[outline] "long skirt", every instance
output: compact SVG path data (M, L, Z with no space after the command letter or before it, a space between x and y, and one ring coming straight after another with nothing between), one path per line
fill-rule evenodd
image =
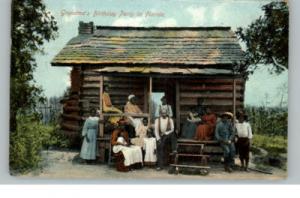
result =
M249 158L250 147L250 143L249 138L238 138L237 144L238 148L239 156L240 159L244 159L248 160Z
M186 121L183 126L182 128L182 132L181 137L184 138L189 139L193 139L195 135L197 126L196 124L188 121Z
M122 111L115 107L108 107L103 111L106 113L123 113ZM121 118L122 117L109 117L109 120L108 121L112 124L117 124L118 122Z
M142 155L142 151L140 147L132 145L128 147L126 146L119 145L115 145L114 147L113 145L113 152L115 153L122 152L124 156L124 165L127 166L134 165L132 164L139 163L143 163Z
M201 140L201 141L205 140L209 140L213 139L213 127L207 124L200 124L197 128L195 138L197 140Z
M91 129L89 129L87 133L88 139L89 137L89 142L84 138L81 149L80 156L82 159L89 160L95 160L96 158L96 140L97 142L96 134L97 130Z
M144 138L144 147L145 153L144 162L148 164L153 164L157 161L156 150L156 139L152 137L153 138Z

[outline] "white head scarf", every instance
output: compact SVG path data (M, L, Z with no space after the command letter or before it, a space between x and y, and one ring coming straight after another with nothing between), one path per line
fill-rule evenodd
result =
M132 94L128 96L128 100L130 100L136 96Z

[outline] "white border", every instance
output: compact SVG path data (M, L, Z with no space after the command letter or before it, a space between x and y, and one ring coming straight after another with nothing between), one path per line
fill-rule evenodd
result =
M288 156L288 179L274 182L270 181L256 181L252 180L234 181L220 180L200 181L193 181L185 180L181 181L159 180L110 180L109 182L102 180L61 180L21 179L9 176L8 161L8 144L9 104L9 90L10 40L10 0L1 0L0 5L0 25L1 29L0 34L0 64L1 68L0 75L0 155L0 183L19 184L108 184L150 184L177 184L228 184L300 184L300 170L299 172L300 162L299 154L300 146L300 129L299 120L300 110L299 106L300 96L299 91L300 77L299 79L300 71L299 61L300 41L299 36L300 34L299 23L300 15L300 0L290 0L289 5L290 3L290 47L289 90L289 142L288 147L289 151ZM218 191L214 191L214 193L218 193Z

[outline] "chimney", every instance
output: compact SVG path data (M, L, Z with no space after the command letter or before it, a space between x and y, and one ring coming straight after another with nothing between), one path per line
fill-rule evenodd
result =
M78 30L79 34L93 34L94 32L94 24L93 22L85 23L82 21L80 21L79 24Z

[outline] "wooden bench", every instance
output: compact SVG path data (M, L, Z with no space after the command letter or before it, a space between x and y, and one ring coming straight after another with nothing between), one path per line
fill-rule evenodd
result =
M177 144L177 152L174 159L174 163L169 165L173 168L168 172L178 174L180 169L184 168L187 169L199 169L201 175L205 175L209 174L210 167L208 164L208 159L209 159L211 155L222 155L222 150L220 147L219 142L215 141L200 141L189 139L178 139ZM188 158L199 158L199 162L197 159L196 164L183 164L182 159L183 157Z

